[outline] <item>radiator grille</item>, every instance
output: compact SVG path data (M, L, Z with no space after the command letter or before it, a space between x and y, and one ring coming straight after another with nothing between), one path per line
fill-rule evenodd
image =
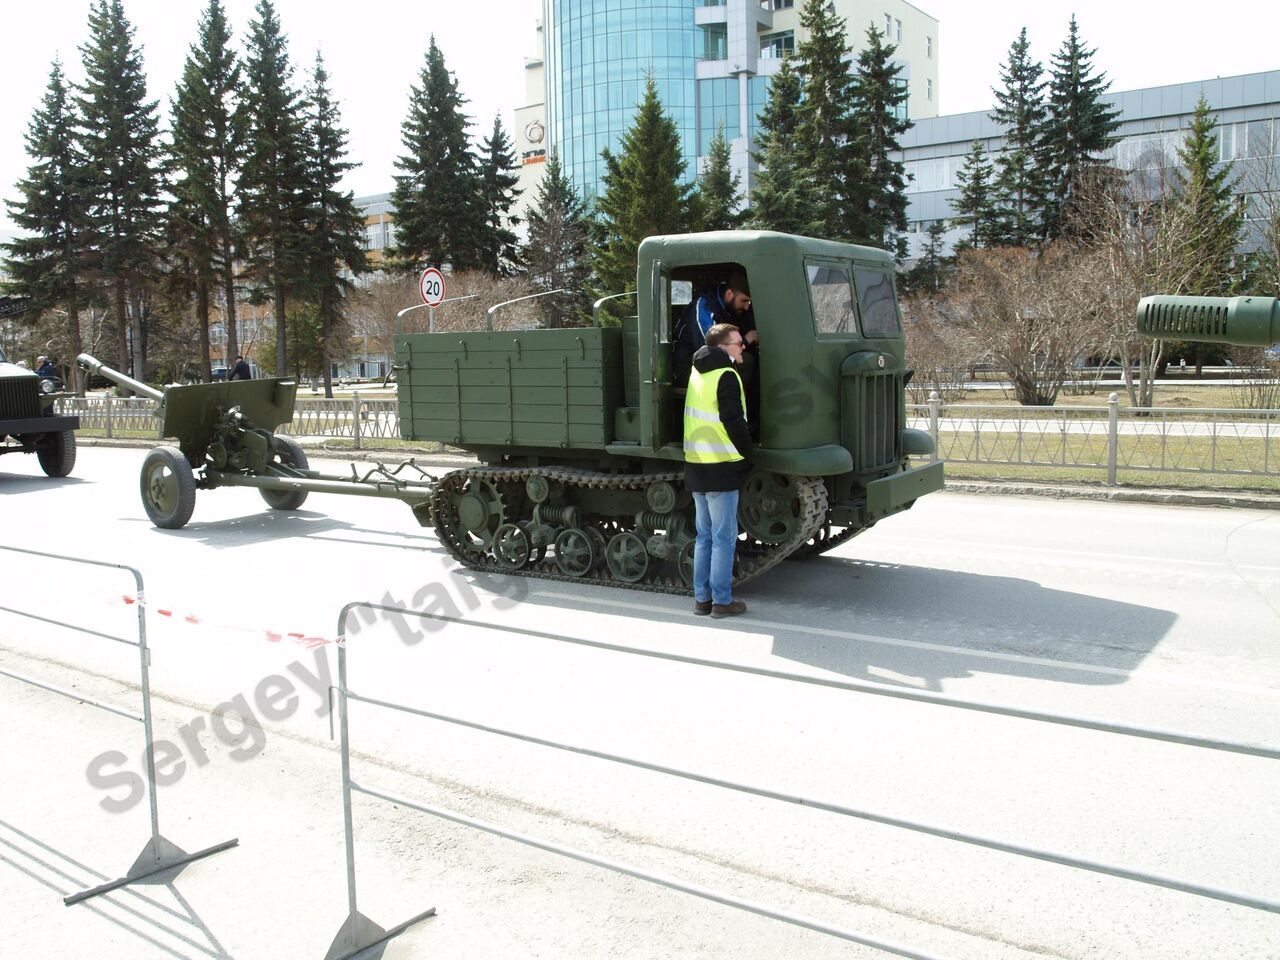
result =
M902 392L901 378L896 372L849 378L845 383L844 440L854 459L855 472L874 470L896 464L901 458L901 443L900 400Z
M41 416L39 397L38 378L31 376L0 378L0 419L19 419Z

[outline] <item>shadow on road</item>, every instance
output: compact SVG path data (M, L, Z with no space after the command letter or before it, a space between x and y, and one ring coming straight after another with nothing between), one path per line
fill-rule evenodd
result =
M618 633L610 641L650 646L666 624L744 631L773 636L772 653L780 658L857 679L940 691L943 681L987 673L1089 685L1123 684L1169 631L1177 616L1171 611L1044 587L1028 579L827 557L783 564L736 592L751 606L749 616L723 621L692 617L692 599L562 583L534 584L523 604L560 608L570 592L578 608L644 618L633 633ZM488 584L472 571L457 572L483 588ZM546 622L542 615L534 613L530 622Z
M12 493L19 493L42 490L50 490L62 487L80 485L92 482L74 476L58 478L48 477L43 475L33 476L0 472L0 495Z

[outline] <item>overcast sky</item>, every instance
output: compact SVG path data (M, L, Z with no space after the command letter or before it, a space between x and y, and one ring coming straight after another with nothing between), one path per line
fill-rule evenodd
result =
M300 80L311 69L317 49L323 52L344 125L350 130L350 158L362 165L348 176L347 186L359 196L389 191L409 92L423 65L429 35L433 33L469 104L476 132L487 134L497 112L510 134L513 110L525 102L523 61L535 53L535 22L541 11L541 0L368 0L275 0ZM939 20L940 107L946 114L990 108L999 69L1020 27L1027 26L1034 56L1047 62L1062 42L1073 10L1086 43L1099 49L1094 62L1113 80L1114 91L1280 68L1280 18L1271 2L1228 0L1174 14L1174 8L1122 0L979 2L972 0L921 0L918 6ZM86 42L89 0L38 0L5 4L4 96L0 100L0 127L9 148L0 152L0 195L10 199L29 162L22 137L47 84L50 63L59 56L73 82L82 79L79 48ZM205 0L123 0L143 53L151 98L160 100L167 123L169 101ZM224 0L237 39L243 39L257 0ZM0 211L0 230L11 227L6 211Z

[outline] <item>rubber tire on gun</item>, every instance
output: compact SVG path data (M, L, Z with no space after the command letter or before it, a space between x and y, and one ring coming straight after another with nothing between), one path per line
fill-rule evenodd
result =
M294 510L300 508L307 499L308 490L277 490L260 488L259 493L268 507L274 510ZM280 463L303 472L309 469L309 461L303 448L291 438L280 436L274 438Z
M196 489L192 468L180 449L169 444L152 449L144 460L140 478L140 491L145 511L155 526L165 529L179 529L187 523L194 509Z

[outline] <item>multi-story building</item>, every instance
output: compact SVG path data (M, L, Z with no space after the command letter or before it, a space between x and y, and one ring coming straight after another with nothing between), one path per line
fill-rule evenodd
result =
M692 181L715 133L722 125L745 193L751 187L751 151L759 113L766 103L769 78L806 37L798 19L802 0L543 0L543 20L538 26L540 55L527 62L528 104L517 111L517 147L526 173L521 184L529 203L548 149L555 149L570 176L588 200L597 194L604 171L601 151L618 149L619 138L630 126L647 77L652 76L666 112L675 122L687 163L685 177ZM845 19L850 46L860 50L872 25L897 46L896 58L908 91L907 113L912 119L936 116L938 97L938 21L903 0L832 0L836 14Z
M1121 169L1140 172L1172 170L1178 163L1176 150L1186 137L1195 106L1202 94L1216 117L1221 161L1236 161L1235 191L1246 196L1246 217L1259 216L1259 193L1280 191L1280 70L1238 76L1217 78L1108 94L1104 99L1119 112L1118 140L1106 157ZM984 111L921 119L901 139L909 186L910 253L918 254L926 231L934 221L952 219L959 192L956 176L977 140L993 158L1005 145L1002 129ZM961 238L965 231L953 228L945 235L948 245Z

